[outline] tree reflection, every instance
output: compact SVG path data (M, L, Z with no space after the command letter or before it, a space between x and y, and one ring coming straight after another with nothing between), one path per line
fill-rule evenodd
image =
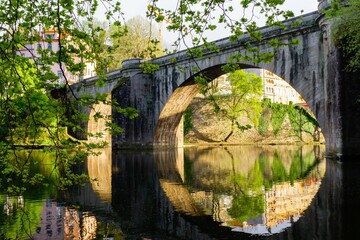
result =
M255 165L246 177L241 174L233 174L232 179L235 190L233 194L232 206L228 210L231 217L237 220L241 223L249 219L254 218L264 213L265 206L264 195L263 182L264 180L260 169L260 165L258 160Z
M97 178L96 184L86 183L86 187L73 181L66 183L62 177L69 171L75 176L83 176L86 172L85 164L71 164L66 167L53 163L58 160L56 152L35 150L27 151L23 150L17 152L13 160L18 161L14 167L9 170L7 175L1 175L2 190L6 193L0 193L0 239L99 239L105 237L114 237L114 239L123 239L123 235L118 225L107 219L100 222L93 212L85 210L88 205L78 200L84 199L90 202L100 202L111 199L111 193L105 192L98 192L99 188L92 188L93 185L102 186L111 183L111 158L108 162L106 150L99 152L98 156L93 156L89 157L88 168L93 178ZM25 178L31 180L23 181L17 177L20 173L11 175L21 164L20 159L26 160L26 166L21 174L26 174ZM109 203L103 203L102 207L107 210ZM63 190L64 184L68 184L67 190ZM11 176L15 177L10 181L6 180ZM100 199L96 194L100 193ZM7 171L4 168L0 170Z
M59 175L58 169L54 168L54 154L50 152L46 153L39 151L18 151L11 161L15 161L13 167L7 169L3 168L2 173L9 173L1 175L2 188L5 189L5 195L0 194L0 204L3 204L3 210L0 214L1 224L1 229L6 229L6 233L2 233L4 238L11 239L28 238L35 234L37 228L40 224L41 218L40 218L43 207L42 201L35 201L29 199L37 199L52 198L56 197ZM23 163L23 168L17 168Z
M1 239L26 239L33 235L35 232L36 227L40 224L40 214L42 210L42 203L37 201L27 202L25 205L23 202L23 196L8 196L0 195L0 202L5 204L3 206L3 211L0 212L1 226L1 230L0 235Z
M274 158L273 162L271 166L272 174L272 180L275 182L281 182L286 180L288 175L282 161L281 160L279 155L277 151L276 153L275 151Z
M228 147L218 150L208 149L192 160L185 161L185 170L187 164L191 164L187 171L187 176L191 176L191 181L186 181L195 196L197 192L201 195L201 191L212 192L207 196L213 196L213 216L216 221L222 221L224 225L241 227L244 231L249 226L264 226L260 232L267 233L275 226L285 225L281 222L295 222L311 202L319 188L321 179L324 174L324 169L319 168L320 160L312 147L269 147L245 147ZM206 200L197 200L204 207L209 205L200 202ZM210 209L204 209L206 213Z

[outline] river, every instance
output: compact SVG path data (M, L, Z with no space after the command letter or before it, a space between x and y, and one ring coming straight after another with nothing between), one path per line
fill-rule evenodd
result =
M116 151L109 149L102 149L100 155L89 157L82 168L94 181L83 186L74 186L66 191L61 191L51 186L39 189L31 189L20 196L0 194L0 239L280 239L346 239L357 236L357 225L360 182L358 178L359 164L354 163L329 160L324 157L324 146L267 146L242 146L192 147L168 150ZM45 169L48 156L39 150L36 157L43 156Z

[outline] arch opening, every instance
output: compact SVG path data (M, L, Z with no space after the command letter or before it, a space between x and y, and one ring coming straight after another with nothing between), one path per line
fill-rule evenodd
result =
M280 143L275 139L279 137L278 131L284 132L284 127L287 127L287 134L289 135L286 139L282 139L283 143L300 142L312 142L325 143L324 137L321 131L322 127L317 121L316 116L312 111L313 106L307 103L306 99L303 98L290 83L282 79L272 72L265 69L255 68L253 66L243 65L242 68L248 72L252 72L261 77L264 85L262 99L268 99L271 103L273 108L279 108L280 105L291 105L293 109L284 107L284 113L289 115L282 119L288 123L276 127L270 126L270 130L265 134L271 135L271 129L277 131L272 138L264 143ZM185 110L195 102L193 101L199 100L199 87L194 80L198 74L203 74L215 85L219 85L219 77L226 80L226 76L221 68L222 64L207 69L189 78L175 90L164 107L160 115L158 122L154 141L155 145L183 146L184 140L183 117ZM220 139L199 132L196 128L192 128L193 137L200 139L202 143L225 142ZM220 136L218 129L224 126L224 123L218 122L214 124L215 120L209 119L203 123L214 126L206 131L212 132L212 136ZM270 125L273 118L269 114L264 118L262 111L262 121ZM258 142L260 138L248 137L247 140ZM294 137L294 129L289 129L297 127L298 135ZM185 140L189 143L199 143L189 141L189 136L187 135ZM252 126L255 131L259 131L258 126ZM201 118L208 118L201 111ZM231 143L235 144L245 142L233 141ZM289 116L295 113L300 116ZM205 98L199 101L206 101ZM253 132L246 135L255 134Z
M195 77L201 74L207 78L212 80L221 75L225 73L224 72L221 67L223 65L216 65L198 73L190 77L185 81L180 86L176 88L164 106L160 114L155 132L154 143L155 146L172 146L179 147L183 145L183 137L182 120L183 114L193 98L199 91L199 85L195 83Z

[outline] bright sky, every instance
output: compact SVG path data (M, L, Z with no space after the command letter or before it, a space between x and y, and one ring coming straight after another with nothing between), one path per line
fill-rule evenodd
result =
M127 20L138 15L145 17L145 15L147 8L148 3L149 5L149 0L121 0L121 6ZM306 13L316 11L318 6L318 0L286 0L282 8L285 9L291 10L297 15L301 15L301 9ZM173 9L178 0L159 0L159 5L167 9ZM165 44L169 46L176 38L175 34L164 31L163 36ZM226 37L225 34L221 34L215 31L213 36L209 36L209 40L216 40L221 38ZM164 29L165 31L165 26Z
M124 0L126 1L121 1L123 12L125 13L125 17L128 19L137 15L140 15L145 16L145 13L150 0ZM296 15L300 15L301 10L304 10L305 13L310 12L317 10L318 2L317 0L285 0L284 7L284 9L288 9L293 11ZM159 0L159 5L163 6L170 9L174 8L174 4L176 4L177 0Z

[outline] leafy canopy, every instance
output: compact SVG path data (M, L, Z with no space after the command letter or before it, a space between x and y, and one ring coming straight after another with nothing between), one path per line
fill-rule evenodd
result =
M67 186L73 182L83 182L83 177L70 174L72 167L92 153L94 148L102 146L103 144L80 143L67 135L67 131L96 135L88 132L83 123L90 118L78 110L77 106L88 107L93 110L95 104L111 105L126 116L135 117L137 112L131 108L122 108L102 94L76 96L74 90L69 90L71 75L81 79L86 69L86 63L96 63L95 71L99 78L96 86L103 86L106 82L105 70L109 60L104 52L109 37L106 33L106 26L110 25L114 26L111 34L115 53L118 52L120 57L139 57L150 58L156 56L158 50L159 36L151 36L145 25L136 19L126 22L121 11L121 3L116 1L93 0L55 1L0 0L0 152L0 157L5 160L0 162L0 173L28 183L33 176L23 174L29 165L30 157L23 157L16 154L16 148L20 145L33 147L38 144L46 144L55 154L55 168L59 167L59 175L70 177L61 181L62 186ZM207 40L206 33L224 28L229 30L230 40L235 41L247 31L255 40L263 40L254 18L254 12L267 17L266 24L270 26L281 26L280 21L293 16L291 12L278 9L285 0L235 1L180 0L172 10L162 8L158 0L150 0L147 16L151 21L166 22L168 30L178 33L179 37L174 44L175 48L181 43L190 46L185 40L190 37L192 47L201 45L200 50L209 49L217 50L216 46ZM98 120L102 118L107 121L108 130L114 134L123 130L111 123L111 116L96 113L92 116ZM101 4L104 8L102 15L108 24L96 24L94 17ZM261 56L257 49L249 49L249 53L256 57L255 62L269 59L271 52ZM141 43L147 41L147 50L130 51L129 47L135 43L134 37L140 40L136 45L146 45ZM227 116L236 124L235 116L239 108L227 110ZM202 56L201 51L189 50L190 55ZM233 63L240 61L244 56L237 55L232 58ZM249 102L252 95L247 94L247 98L242 100ZM52 31L52 34L44 35L45 31ZM15 161L8 157L15 154ZM59 68L57 72L52 71L54 67ZM275 45L283 45L279 40ZM36 178L39 183L42 178ZM151 33L158 31L151 29ZM237 83L233 86L238 89ZM144 36L139 34L146 32ZM156 68L150 65L152 70ZM59 77L63 78L61 83Z
M120 68L122 61L131 58L136 58L149 59L161 56L163 53L162 47L160 44L161 39L160 38L159 31L156 26L141 16L137 16L130 19L126 22L124 26L113 24L110 29L110 34L111 46L108 52L109 63L109 69L114 70Z
M359 26L360 18L359 14L360 8L360 0L352 0L346 1L346 4L342 4L342 1L337 0L332 2L332 8L326 13L330 17L335 17L335 24L332 38L333 37L337 46L343 51L347 64L345 68L346 71L352 72L356 71L360 69L360 35Z
M227 89L227 93L221 93L218 88L213 88L209 81L209 79L199 76L194 80L200 85L200 91L213 105L215 113L217 113L229 120L231 129L229 133L224 140L226 142L236 129L243 131L251 128L250 124L243 125L241 122L241 117L246 116L257 126L262 109L261 104L261 100L263 88L262 78L253 73L248 73L243 70L238 70L231 73L229 73L227 78L230 83L230 89Z
M163 23L167 24L167 30L175 33L178 37L172 46L177 50L185 47L191 55L198 57L202 57L202 50L210 50L217 51L218 49L215 44L210 41L208 37L210 32L216 32L219 37L228 37L231 41L236 42L239 37L247 33L254 39L258 41L264 41L256 20L261 16L264 19L267 26L285 27L281 21L294 17L294 13L290 11L279 9L285 0L262 0L258 1L240 0L231 1L221 0L184 0L178 1L174 9L168 9L164 8L159 0L152 0L148 7L147 16L159 23ZM264 60L268 58L269 53L261 54L258 49L250 49L246 55L251 58L256 55L256 62L260 59ZM274 47L286 44L281 41L271 41ZM188 49L190 47L202 45L200 48ZM243 47L247 47L245 42ZM246 58L245 55L240 58ZM235 58L239 59L239 55Z
M65 94L70 84L69 77L74 76L82 77L86 62L103 62L99 54L98 41L93 41L103 29L99 28L87 28L79 24L81 21L92 22L98 5L98 1L28 1L24 0L16 1L10 1L0 0L0 131L0 185L6 193L15 194L21 194L26 190L25 186L29 183L35 185L43 182L43 178L37 173L29 172L32 150L29 155L18 154L18 149L22 147L33 148L39 145L46 146L55 155L54 166L60 177L59 187L62 188L76 182L83 182L87 177L73 173L73 166L80 162L99 145L76 144L67 133L66 129L77 129L87 133L78 120L85 119L76 108L78 104L87 104L90 108L97 103L113 104L100 95L91 96L92 100L82 98ZM115 13L120 11L119 5L115 4L105 12L106 18L116 20ZM99 83L104 80L102 67L95 70L100 77ZM60 80L64 81L60 89Z

